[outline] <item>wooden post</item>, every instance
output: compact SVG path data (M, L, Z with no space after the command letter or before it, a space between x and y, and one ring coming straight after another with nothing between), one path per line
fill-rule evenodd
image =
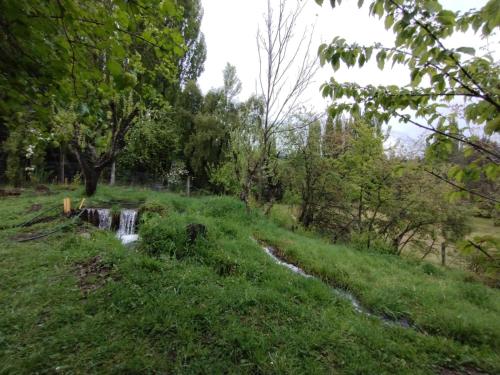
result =
M63 203L63 207L64 213L65 215L69 215L71 212L71 202L70 198L64 198Z
M446 265L446 242L442 242L441 247L441 265L444 266Z
M115 184L116 166L116 162L114 160L112 164L111 163L111 167L110 178L109 185L112 186Z
M85 202L85 198L82 198L82 199L79 206L79 210L81 210Z
M191 178L188 174L187 178L186 187L186 194L189 198L190 195L191 183Z

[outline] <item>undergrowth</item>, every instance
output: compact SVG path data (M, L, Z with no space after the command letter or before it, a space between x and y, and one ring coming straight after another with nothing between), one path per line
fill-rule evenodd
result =
M123 246L113 234L84 224L67 232L55 234L41 241L19 243L12 239L27 228L11 228L0 232L0 373L263 373L430 374L453 368L458 373L478 369L492 373L500 373L499 344L499 292L472 281L467 274L389 255L360 252L345 246L334 246L310 234L294 233L267 219L257 210L247 212L242 202L226 197L203 197L191 198L139 189L103 187L89 203L131 201L141 206L141 242L132 248ZM58 191L53 187L54 195L40 196L27 192L22 197L1 199L0 214L7 225L26 219L28 208L35 203L45 205L57 203L66 195L79 200L81 191ZM422 331L384 325L379 320L356 313L348 302L332 292L330 284L340 284L354 293L368 309L389 316L410 318ZM320 276L321 280L304 278L273 262L251 237L271 243L305 270ZM87 291L82 290L79 270L92 259L105 265L105 275L85 273ZM186 226L192 223L204 224L207 234L190 244L187 239ZM34 232L50 228L51 223L40 223L28 230Z

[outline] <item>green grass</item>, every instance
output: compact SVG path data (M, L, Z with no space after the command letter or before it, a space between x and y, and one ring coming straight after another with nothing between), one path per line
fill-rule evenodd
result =
M495 227L493 219L482 218L478 217L473 217L471 221L472 231L471 236L492 236L500 239L500 227Z
M123 247L113 235L85 225L73 228L38 241L19 243L11 239L21 233L47 230L58 223L45 223L22 229L0 230L0 374L37 373L258 373L429 374L439 373L441 368L465 369L476 368L492 373L500 373L499 342L500 293L472 281L467 273L443 269L424 263L357 251L341 246L333 246L314 236L292 233L255 211L247 213L239 201L225 197L184 198L180 196L137 189L100 187L96 197L86 203L90 205L123 200L144 202L150 213L144 213L141 234L144 241L135 248ZM26 212L33 203L41 203L45 207L58 203L66 196L78 199L82 191L58 191L54 195L42 196L27 192L18 198L0 199L0 214L3 226L23 222L37 214ZM354 292L369 310L392 316L407 316L418 326L417 330L384 325L377 319L357 314L346 301L332 293L329 284L339 285ZM86 294L79 286L77 264L97 255L111 268L104 286ZM303 278L274 263L251 238L253 236L277 246L286 256L323 280ZM184 227L189 221L207 225L208 235L191 246L186 245ZM82 237L81 231L91 232L91 238Z

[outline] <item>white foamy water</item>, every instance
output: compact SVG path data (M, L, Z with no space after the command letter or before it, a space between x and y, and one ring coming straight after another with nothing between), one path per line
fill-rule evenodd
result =
M120 214L120 219L119 228L117 232L117 237L121 240L123 244L128 244L137 241L138 236L135 232L137 216L137 210L127 209L123 209Z
M111 223L112 219L111 214L109 209L97 209L97 211L99 218L99 228L109 230L111 227Z

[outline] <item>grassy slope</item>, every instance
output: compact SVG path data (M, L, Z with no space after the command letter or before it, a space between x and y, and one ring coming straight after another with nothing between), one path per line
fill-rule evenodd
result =
M125 248L111 234L88 228L93 233L89 240L71 230L35 242L17 243L9 239L23 230L0 230L0 373L64 372L91 373L153 372L212 373L326 373L366 374L381 373L438 373L441 367L477 367L492 373L500 373L499 336L500 293L471 281L467 274L391 257L357 252L347 248L329 245L318 239L289 232L268 221L257 213L246 214L240 203L230 198L187 198L141 190L101 188L95 200L118 198L162 203L168 206L169 216L155 219L143 227L143 236L158 244L164 236L181 241L185 222L201 222L208 226L208 241L200 243L186 256L178 258L165 255L156 258L148 256L140 249ZM392 315L408 317L425 332L383 325L379 320L356 314L349 304L332 293L327 283L341 285L353 291L370 310ZM78 286L75 263L99 254L112 268L112 276L104 286L85 296ZM46 207L67 195L78 196L78 191L43 197L27 194L20 198L0 199L2 225L17 223L36 214L25 212L33 203L41 203ZM249 236L256 236L278 247L288 258L321 277L325 282L303 278L273 263ZM25 230L33 232L56 225L48 222Z

